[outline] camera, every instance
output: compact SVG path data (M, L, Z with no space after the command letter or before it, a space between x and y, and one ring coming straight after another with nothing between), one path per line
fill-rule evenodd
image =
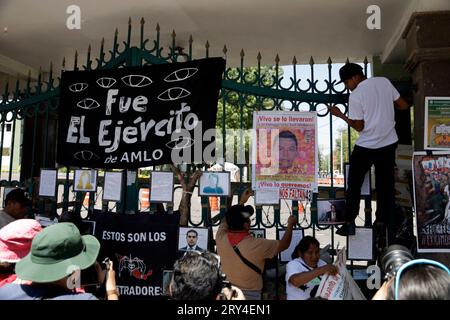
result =
M414 259L414 258L410 251L404 246L395 244L388 247L384 253L381 260L381 265L382 269L385 274L385 279L389 279L395 276L400 267L404 264Z

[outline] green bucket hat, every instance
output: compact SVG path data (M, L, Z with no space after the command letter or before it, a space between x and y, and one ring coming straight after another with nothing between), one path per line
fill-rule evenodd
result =
M68 276L76 269L82 270L87 268L92 265L96 261L100 248L100 242L93 236L89 235L81 236L76 226L72 223L58 223L45 228L33 238L30 253L16 264L15 270L18 277L23 280L27 280L38 283L46 283L56 281Z

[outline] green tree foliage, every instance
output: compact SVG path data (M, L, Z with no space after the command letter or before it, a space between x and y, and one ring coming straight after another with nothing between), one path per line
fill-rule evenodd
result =
M219 100L217 113L216 128L221 134L225 133L226 139L227 149L234 145L235 160L232 162L236 162L237 151L242 150L239 145L239 138L230 136L224 131L232 129L235 130L244 129L243 139L244 141L245 163L249 163L250 133L248 130L252 128L253 116L253 111L264 110L272 110L275 106L275 102L272 98L267 98L251 95L240 95L236 92L223 90ZM226 71L226 79L234 81L248 85L271 88L276 88L276 79L281 77L283 73L282 67L278 67L278 74L275 66L262 66L258 71L258 67L244 67L242 74L240 68L232 68ZM217 142L217 148L222 148L222 138Z

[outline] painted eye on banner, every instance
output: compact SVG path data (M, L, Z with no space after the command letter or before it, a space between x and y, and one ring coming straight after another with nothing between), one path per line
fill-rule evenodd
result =
M166 82L170 82L181 81L189 78L196 74L198 70L197 68L185 68L174 71L170 74L164 79Z
M69 90L73 92L80 92L84 90L88 87L88 84L86 83L75 83L69 86Z
M165 91L158 96L158 99L164 101L171 101L183 98L190 95L190 92L183 88L179 87L173 87L175 88L170 88Z
M88 110L94 109L99 107L100 105L96 100L89 98L85 98L77 103L77 106L80 108Z
M98 160L101 158L89 150L81 150L83 151L79 151L74 154L73 157L78 160L83 160L87 161L94 160Z
M150 85L152 82L152 80L148 77L140 75L128 75L121 78L121 79L127 86L134 87L144 87Z
M173 149L177 150L191 147L195 142L195 140L188 137L179 137L179 138L172 140L167 143L166 144L167 147L173 150Z
M103 78L99 78L96 82L98 85L104 88L109 88L113 86L116 82L116 80L112 78L106 77L101 77Z

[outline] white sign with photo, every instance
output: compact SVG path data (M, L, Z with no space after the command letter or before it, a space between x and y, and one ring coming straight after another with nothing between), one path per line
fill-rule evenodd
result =
M231 191L230 172L204 172L199 180L199 196L229 196Z
M345 213L346 205L345 199L318 199L317 204L318 224L330 225L333 224L343 224L345 220Z
M97 171L93 169L76 169L75 171L74 184L74 191L96 191L97 183Z
M283 262L288 262L292 260L292 252L293 254L295 248L300 241L303 237L303 230L301 229L294 229L292 233L292 237L291 242L287 250L282 251L280 255L280 261ZM278 230L278 239L282 239L284 235L285 231L286 230Z
M169 202L169 203L173 202L173 178L174 180L173 172L158 172L156 171L151 173L150 202Z
M206 251L208 247L208 228L201 228L179 227L179 236L178 251L188 251L192 250L201 251Z

